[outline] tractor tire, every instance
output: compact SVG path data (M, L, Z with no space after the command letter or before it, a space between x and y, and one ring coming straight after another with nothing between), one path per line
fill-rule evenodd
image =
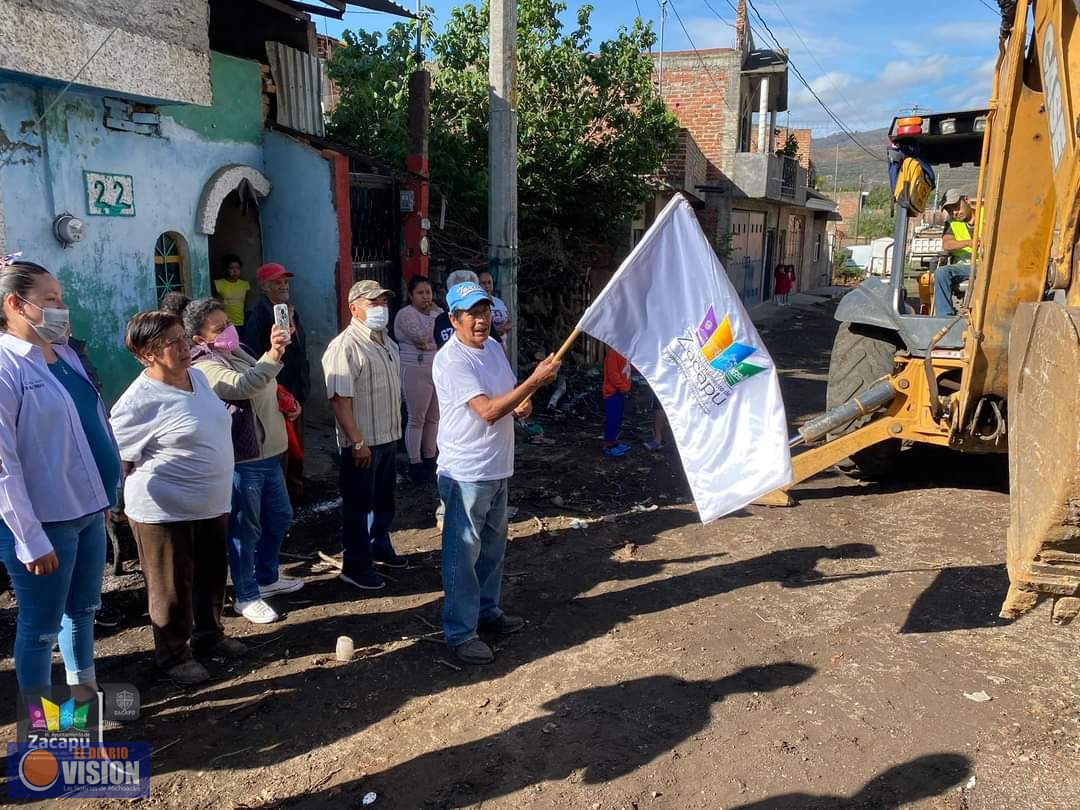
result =
M895 357L899 344L898 336L893 332L873 327L845 322L841 324L835 339L830 361L827 390L827 409L831 409L847 402L879 380L892 374L895 368ZM849 460L838 465L844 472L861 480L882 480L894 472L901 452L901 441L890 439L854 453ZM829 435L830 439L853 431L869 422L874 415L868 415L855 420L841 431Z

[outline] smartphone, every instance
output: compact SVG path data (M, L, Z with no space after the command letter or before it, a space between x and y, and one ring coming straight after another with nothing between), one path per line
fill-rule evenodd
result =
M291 342L289 310L287 304L278 304L273 307L275 324L290 336L288 342Z

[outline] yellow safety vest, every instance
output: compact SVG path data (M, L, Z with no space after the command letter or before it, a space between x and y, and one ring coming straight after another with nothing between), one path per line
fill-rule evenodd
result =
M948 224L953 238L958 241L972 240L972 235L970 227L966 221L950 220ZM972 248L969 246L954 250L950 252L954 258L964 260L970 260L972 253Z

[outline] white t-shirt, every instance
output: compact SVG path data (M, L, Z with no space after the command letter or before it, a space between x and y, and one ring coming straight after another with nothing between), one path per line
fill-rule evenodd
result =
M512 477L514 456L514 427L512 414L508 414L493 425L489 425L472 411L467 402L481 394L493 399L512 391L517 386L517 380L503 350L498 342L489 337L481 349L474 349L465 345L454 335L436 354L433 364L433 378L438 399L440 415L437 440L439 452L438 473L461 482L494 481Z
M148 377L145 373L138 376L112 408L110 419L122 460L136 465L124 483L125 513L138 523L159 523L202 520L230 513L234 462L230 415L223 401L214 393L202 371L192 368L188 372L194 391L187 392Z

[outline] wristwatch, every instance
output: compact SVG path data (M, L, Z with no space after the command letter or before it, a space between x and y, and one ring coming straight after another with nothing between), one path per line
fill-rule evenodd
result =
M366 441L362 440L352 444L352 450L362 450L366 445Z

